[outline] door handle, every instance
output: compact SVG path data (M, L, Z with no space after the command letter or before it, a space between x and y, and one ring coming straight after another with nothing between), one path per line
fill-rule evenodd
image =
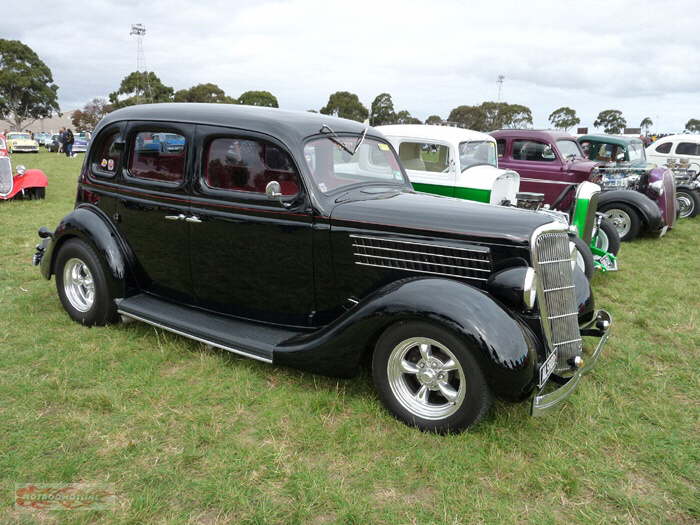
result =
M175 221L184 220L186 219L186 216L184 214L180 214L178 215L166 215L164 218L167 220Z
M191 217L187 217L184 219L186 222L195 223L202 223L201 219L200 219L196 216L189 216Z

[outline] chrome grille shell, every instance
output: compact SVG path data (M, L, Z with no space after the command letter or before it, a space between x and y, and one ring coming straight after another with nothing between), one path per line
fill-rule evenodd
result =
M578 313L568 234L559 223L550 223L537 229L531 238L531 253L533 266L538 276L538 286L537 291L540 316L545 342L549 352L557 351L557 363L555 371L560 373L571 370L569 360L582 354L582 340L578 323Z
M463 247L403 239L351 234L352 247L355 263L359 265L393 269L419 273L446 276L482 282L487 281L492 269L490 249L485 247L473 245Z
M0 157L0 197L5 197L11 193L13 188L13 176L11 162L9 157Z

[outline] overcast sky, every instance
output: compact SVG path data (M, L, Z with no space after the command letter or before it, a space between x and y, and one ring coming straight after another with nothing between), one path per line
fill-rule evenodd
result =
M396 110L406 109L422 120L434 113L446 118L453 107L497 99L497 75L505 75L502 100L531 107L535 126L546 127L549 113L562 105L575 108L584 125L591 125L600 110L621 109L630 126L636 126L649 115L659 131L681 131L689 118L700 118L700 2L696 0L637 1L633 0L541 1L363 1L295 0L272 2L202 0L130 1L95 0L88 2L12 2L4 7L0 25L0 37L20 40L32 47L52 70L63 110L80 108L90 99L116 90L122 78L136 69L136 41L128 35L131 23L142 23L148 28L144 43L147 68L176 90L207 82L216 83L232 97L252 88L272 91L283 108L301 110L322 108L331 93L342 89L356 93L367 107L381 91L392 94Z

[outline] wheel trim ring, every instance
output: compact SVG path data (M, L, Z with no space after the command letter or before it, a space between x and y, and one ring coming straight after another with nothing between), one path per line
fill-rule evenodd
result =
M390 388L395 398L401 406L413 415L429 420L440 420L448 417L456 412L460 408L464 401L466 393L466 379L461 364L453 353L444 345L432 339L423 337L414 337L402 341L396 345L390 354L387 364L387 375ZM457 388L457 395L454 402L450 402L446 399L444 404L431 403L423 404L415 398L416 393L406 379L407 375L402 368L401 364L408 353L422 344L427 344L438 349L457 365L453 372L460 382Z
M577 249L576 252L576 263L580 270L585 274L586 268L585 260L581 252Z
M620 209L610 209L606 211L606 216L613 224L617 230L619 235L621 238L625 236L630 232L631 228L631 218L628 213Z
M78 258L71 258L64 264L63 279L63 286L65 295L72 307L82 313L89 311L93 307L95 296L94 279L86 263Z
M679 193L681 194L677 194L676 198L678 205L681 218L686 218L691 215L694 209L694 203L690 197L683 193Z

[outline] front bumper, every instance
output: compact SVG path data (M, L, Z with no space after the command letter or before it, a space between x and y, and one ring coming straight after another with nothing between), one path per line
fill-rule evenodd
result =
M598 343L594 351L589 355L583 355L584 359L585 365L579 369L569 378L562 379L563 383L557 389L545 394L546 384L533 398L531 408L531 415L536 417L545 415L566 400L576 389L582 376L593 369L609 335L609 331L612 324L612 319L609 313L604 310L599 310L590 326L581 330L581 335L588 336L599 337Z

